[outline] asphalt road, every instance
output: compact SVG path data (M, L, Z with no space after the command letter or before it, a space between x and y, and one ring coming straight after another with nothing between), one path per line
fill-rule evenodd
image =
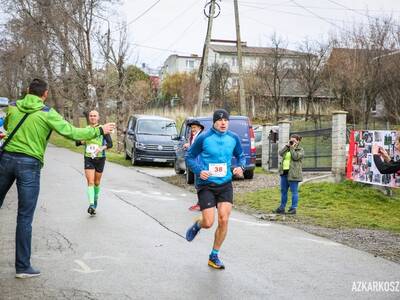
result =
M12 188L0 212L0 299L400 299L400 292L357 292L353 290L359 283L376 281L395 282L400 280L400 265L290 227L260 221L239 212L233 212L228 236L220 255L226 266L224 271L210 269L207 265L208 255L211 249L214 230L202 230L199 236L190 244L183 237L187 227L192 223L197 213L189 212L187 208L196 201L195 195L135 170L110 163L106 165L102 186L102 193L96 218L87 215L86 184L82 173L83 159L81 155L50 146L47 152L45 166L42 172L42 185L33 228L33 251L32 264L43 272L41 277L24 280L14 279L14 244L16 209L16 189Z

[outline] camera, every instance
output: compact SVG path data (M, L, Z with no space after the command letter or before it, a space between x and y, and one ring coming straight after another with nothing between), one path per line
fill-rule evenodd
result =
M289 145L293 145L294 143L291 139L289 142Z

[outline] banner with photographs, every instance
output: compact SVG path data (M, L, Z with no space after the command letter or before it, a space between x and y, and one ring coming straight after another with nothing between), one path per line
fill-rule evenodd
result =
M400 132L392 131L374 131L351 131L350 135L348 159L347 162L347 172L346 177L354 181L377 185L392 187L400 187L400 174L381 174L376 167L374 162L372 153L371 152L373 144L377 144L385 149L392 159L396 161L400 159L400 153L395 148L396 139L400 136Z

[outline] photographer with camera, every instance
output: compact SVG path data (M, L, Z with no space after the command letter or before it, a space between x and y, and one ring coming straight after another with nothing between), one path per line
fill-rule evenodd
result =
M400 169L400 161L394 161L387 152L384 148L376 144L375 143L372 147L372 152L374 160L374 162L377 168L381 174L390 174L398 172ZM396 150L400 152L400 137L397 137L394 145Z
M285 209L288 198L288 191L290 187L292 195L292 203L290 208L287 213L295 215L298 204L298 186L299 182L303 180L302 173L302 160L304 156L304 151L300 144L302 137L298 135L292 134L288 143L279 152L279 154L282 158L279 168L280 180L281 198L281 202L279 207L275 211L276 213L281 214L285 214Z

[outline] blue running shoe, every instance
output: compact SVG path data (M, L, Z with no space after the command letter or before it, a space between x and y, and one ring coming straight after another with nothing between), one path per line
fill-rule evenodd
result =
M208 264L211 267L217 269L225 269L225 267L223 263L222 263L218 257L218 255L212 254L210 254Z
M201 228L199 224L199 220L195 220L197 221L187 230L186 235L186 240L190 242L194 239L200 230Z
M36 277L41 275L40 271L35 269L31 267L29 267L29 268L23 271L17 271L15 277L18 278L22 279Z

